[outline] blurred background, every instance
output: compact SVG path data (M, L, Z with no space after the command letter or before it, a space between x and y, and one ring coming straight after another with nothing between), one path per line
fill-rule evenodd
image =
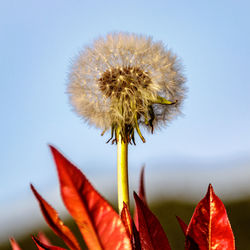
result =
M195 204L205 195L208 184L212 183L216 193L226 205L239 250L250 246L250 130L250 86L249 82L250 30L249 1L217 0L207 1L138 1L56 0L52 1L10 0L0 2L0 145L0 249L10 249L8 238L13 235L24 249L36 249L29 235L40 230L46 231L47 227L40 213L38 205L29 188L30 182L58 210L62 218L68 219L59 195L57 175L47 144L53 144L79 167L106 198L116 204L116 146L104 143L109 139L109 133L101 137L101 131L87 125L72 112L66 92L68 74L72 60L85 45L91 44L93 40L110 32L120 31L131 32L152 36L155 41L161 40L181 58L184 66L188 89L187 97L183 106L183 115L174 121L166 128L151 135L143 133L147 141L144 145L137 136L137 145L129 147L129 164L131 191L138 189L138 182L141 166L145 164L146 192L151 206L162 222L174 249L183 249L184 241L174 215L179 215L188 223L192 215Z

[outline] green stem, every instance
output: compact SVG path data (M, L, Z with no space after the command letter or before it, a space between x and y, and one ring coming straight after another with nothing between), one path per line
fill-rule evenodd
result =
M116 137L117 141L117 175L118 195L118 205L119 213L120 215L123 207L123 202L125 202L129 209L129 196L128 177L128 143L123 141L119 130L118 129Z

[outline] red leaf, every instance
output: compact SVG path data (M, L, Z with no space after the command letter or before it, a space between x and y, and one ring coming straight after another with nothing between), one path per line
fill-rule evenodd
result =
M132 230L132 220L130 214L128 210L127 204L124 201L123 203L123 208L121 212L121 218L123 222L126 229L126 231L129 237L132 238L133 233Z
M76 239L73 234L67 226L65 226L59 217L55 209L48 204L40 195L33 186L31 183L31 188L33 192L39 203L42 212L45 219L48 224L57 235L64 240L64 242L68 245L70 249L75 250L80 250L80 247ZM45 243L46 245L46 242L42 242Z
M18 244L15 240L14 238L10 238L10 243L12 247L12 250L21 250L21 249Z
M140 241L139 234L132 219L126 203L124 201L123 203L123 208L121 212L121 218L124 224L128 235L129 235L133 248L134 249L141 249L140 245Z
M94 189L87 179L78 168L77 168L52 146L51 149L56 164L60 182L61 194L65 205L72 216L75 220L89 249L97 250L100 249L106 249L110 250L115 249L132 249L131 243L124 226L120 217L100 194Z
M144 174L145 166L143 166L141 170L140 179L139 195L139 198L146 204L147 204L146 197L145 189L144 180Z
M176 216L176 217L181 228L184 234L185 236L186 234L186 232L188 227L184 221L178 216Z
M32 238L36 245L39 250L66 250L66 249L59 247L55 246L51 246L47 245L44 243L43 243L34 236L32 236Z
M139 197L145 204L146 206L147 204L145 191L144 178L144 174L145 166L143 166L141 170L140 177L139 193ZM137 229L138 229L138 218L137 209L135 206L134 213L134 222Z
M206 195L199 203L196 208L193 215L187 230L187 236L185 245L185 249L194 249L194 245L197 249L204 250L211 249L222 250L226 249L231 250L235 250L235 245L233 233L227 215L226 210L222 202L215 194L211 184L210 184Z
M47 245L51 245L51 242L50 241L43 232L39 232L38 235L38 239L43 243Z
M153 250L158 249L165 250L169 250L171 249L166 235L163 229L158 220L155 216L144 203L137 195L134 191L134 196L138 213L139 231L140 238L141 244L141 248L144 250Z

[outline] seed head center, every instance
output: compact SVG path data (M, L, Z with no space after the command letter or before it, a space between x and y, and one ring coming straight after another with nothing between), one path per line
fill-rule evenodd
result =
M103 94L107 97L120 99L122 96L127 97L134 94L138 91L139 88L146 88L150 85L151 81L149 74L138 67L127 66L125 67L113 68L108 70L103 73L101 77L98 81L99 87Z

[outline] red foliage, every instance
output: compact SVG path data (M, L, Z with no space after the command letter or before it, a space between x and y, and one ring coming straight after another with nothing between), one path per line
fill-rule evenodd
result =
M127 206L125 202L123 204L123 208L121 212L121 218L124 224L128 235L129 235L133 249L141 249L140 242L139 234L136 227L135 226L134 222L131 217L130 213Z
M38 235L38 237L39 241L40 241L45 244L47 245L51 245L51 242L50 241L43 232L39 232Z
M57 235L62 238L67 245L73 250L80 250L80 247L76 239L73 234L68 227L64 225L64 224L58 216L57 212L42 198L33 186L31 184L31 188L40 205L41 210L46 221L51 228L55 233ZM42 242L45 243L46 245L46 242Z
M178 216L176 216L176 217L181 228L183 233L184 233L185 237L186 236L186 232L188 227L184 221Z
M167 238L163 229L160 224L158 220L155 216L144 203L138 196L135 192L134 196L138 213L138 221L140 240L142 249L149 250L159 249L163 250L167 250L171 249Z
M140 177L139 186L139 190L138 195L139 193L139 198L143 201L146 206L147 204L146 195L145 191L144 178L144 173L145 167L143 166L141 170ZM138 229L138 218L137 209L135 206L134 215L134 222L137 229Z
M94 250L137 250L141 249L146 250L169 250L171 249L166 235L158 220L148 207L146 200L144 184L144 168L141 172L140 181L139 196L134 192L134 196L136 204L135 217L136 226L125 203L120 217L103 197L97 192L78 168L77 168L52 146L51 149L57 168L60 184L61 194L65 205L76 222L89 249ZM188 227L178 216L177 218L185 236L185 250L208 250L212 249L221 250L235 250L234 236L223 204L220 199L216 196L210 184L206 195L197 206ZM65 226L58 216L57 212L41 197L31 184L31 188L39 203L41 209L46 221L56 234L61 237L68 246L73 250L80 250L79 244L69 228ZM63 250L63 248L52 246L41 237L40 238L32 237L39 250ZM22 250L14 240L10 240L13 250Z
M21 250L20 246L18 244L15 240L14 238L10 238L10 242L12 249L13 250Z
M66 250L66 249L59 247L55 246L51 246L46 244L42 242L37 238L34 236L32 236L32 238L36 245L39 250Z
M72 216L75 220L89 249L97 250L100 249L106 249L111 250L122 249L127 250L132 249L129 236L128 236L124 225L120 217L102 196L97 192L78 168L77 168L53 147L51 149L57 167L60 183L61 194L65 205Z
M133 233L133 228L132 230L133 224L132 219L130 215L130 213L127 206L125 202L123 202L123 208L121 212L121 218L126 229L126 231L128 235L130 238L131 239L132 239Z
M192 250L198 247L198 249L203 250L211 249L222 250L228 249L229 250L235 250L235 245L233 233L227 215L226 210L222 202L215 194L211 184L210 184L206 195L200 202L197 206L195 210L189 225L186 232L186 237L185 250Z
M145 166L143 166L141 170L140 176L140 180L139 193L139 198L145 203L143 204L147 204L146 194L145 190L144 179Z

